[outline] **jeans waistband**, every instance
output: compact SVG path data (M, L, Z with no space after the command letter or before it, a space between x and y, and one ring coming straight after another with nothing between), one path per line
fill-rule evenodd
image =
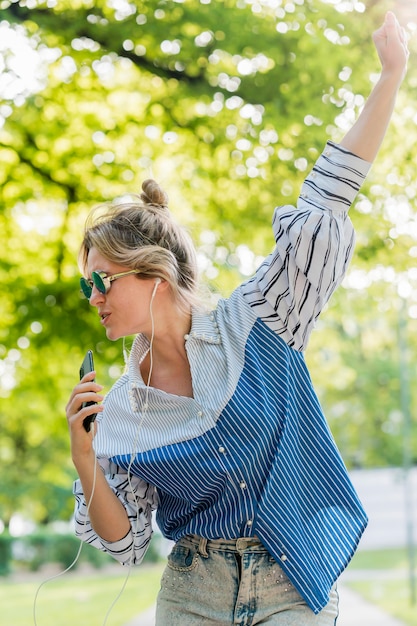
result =
M200 555L204 557L208 557L208 551L213 550L242 553L247 550L254 552L267 551L257 536L231 539L208 539L195 535L186 535L177 542L183 545L192 545L197 548Z

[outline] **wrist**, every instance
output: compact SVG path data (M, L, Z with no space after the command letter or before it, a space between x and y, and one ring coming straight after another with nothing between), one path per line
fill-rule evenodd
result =
M406 68L388 67L384 67L381 72L378 83L385 87L390 88L394 91L398 90L405 76Z
M88 451L72 450L72 461L78 473L94 469L96 459L95 452L91 446Z

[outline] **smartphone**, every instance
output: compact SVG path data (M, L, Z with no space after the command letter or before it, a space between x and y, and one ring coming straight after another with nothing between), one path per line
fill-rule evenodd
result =
M94 365L93 352L90 350L88 350L84 359L81 365L79 373L81 379L88 373L94 370ZM83 424L86 431L89 432L90 430L91 424L96 418L97 414L92 414L87 417L83 420ZM90 401L82 403L82 408L96 404L96 402Z

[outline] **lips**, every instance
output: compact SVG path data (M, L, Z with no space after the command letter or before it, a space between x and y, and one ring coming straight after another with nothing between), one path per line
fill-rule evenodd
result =
M99 313L101 324L105 325L106 322L110 315L110 313L102 312L103 313Z

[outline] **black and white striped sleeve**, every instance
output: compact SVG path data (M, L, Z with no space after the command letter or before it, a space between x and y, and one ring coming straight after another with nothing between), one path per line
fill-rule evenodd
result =
M125 537L116 542L108 542L97 535L92 526L88 514L88 507L82 489L80 480L75 480L73 491L75 498L75 511L74 518L76 535L83 541L107 553L124 565L138 565L142 561L150 542L152 534L152 511L157 507L157 496L155 488L132 474L129 479L127 473L111 464L111 473L106 474L107 481L111 488L125 508L131 525L131 530Z
M273 224L276 245L274 250L259 267L254 277L242 286L245 299L255 311L257 315L285 340L287 344L297 350L304 350L318 316L333 292L343 279L353 252L354 244L354 230L347 213L359 190L371 165L338 145L328 142L313 169L304 182L296 207L282 206L275 210Z

